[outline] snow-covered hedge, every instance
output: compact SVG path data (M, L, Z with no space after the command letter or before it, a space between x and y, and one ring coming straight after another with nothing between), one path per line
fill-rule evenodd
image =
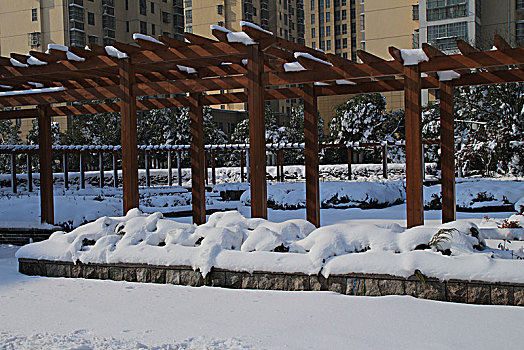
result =
M350 225L346 223L327 226L317 229L305 220L298 219L277 223L261 219L248 219L235 211L212 214L207 223L199 226L180 223L162 218L162 213L144 214L135 208L124 217L104 217L80 227L69 233L56 232L46 241L35 243L22 247L17 253L17 258L27 258L90 263L139 263L157 265L179 265L190 266L201 271L204 276L214 267L238 271L302 272L308 274L322 273L326 276L332 273L385 273L407 277L417 269L428 276L446 279L454 278L493 281L524 282L524 262L503 260L504 255L491 248L486 248L475 224L464 222L455 222L436 227L423 226L405 230L397 224L381 225Z
M403 181L377 181L373 182L359 181L352 181L348 182L320 182L320 198L322 208L380 208L402 203L405 199L405 191ZM305 183L277 183L268 185L268 207L275 209L297 209L306 207ZM241 202L245 205L250 205L250 191L248 190L241 196Z

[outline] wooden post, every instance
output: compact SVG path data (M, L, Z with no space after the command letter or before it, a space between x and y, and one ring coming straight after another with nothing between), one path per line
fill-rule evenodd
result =
M181 186L182 186L182 173L181 156L181 152L179 151L177 151L177 175L178 185Z
M248 95L250 149L249 149L251 200L251 218L267 218L267 190L266 167L265 123L264 86L263 81L264 61L263 54L258 45L250 45L248 48Z
M144 153L146 180L146 187L151 187L150 173L151 161L150 157L150 153L149 151L145 151Z
M17 193L17 181L16 177L17 169L16 159L16 155L13 151L11 154L11 183L12 191L13 193Z
M384 179L388 179L388 167L387 158L388 152L387 147L387 143L382 145L382 165L383 177Z
M318 123L318 119L317 98L315 94L313 84L305 84L303 88L304 94L304 121L305 143L305 159L306 181L306 219L318 228L320 225L320 201L319 178L319 146Z
M117 153L115 150L112 154L113 172L113 187L118 188L118 178L117 159Z
M30 152L28 152L27 155L26 163L27 171L27 175L28 191L31 192L33 191L33 186L32 167L32 156Z
M64 184L64 188L67 189L69 188L68 177L68 158L67 151L63 150L62 159L63 177Z
M190 151L192 179L192 203L193 223L199 225L205 223L206 219L205 190L206 168L206 162L204 144L204 134L203 109L200 100L200 94L196 93L189 93L190 111L190 132L191 136Z
M79 159L79 163L80 179L81 189L85 189L85 153L84 151L80 151Z
M276 180L277 182L281 181L281 176L280 172L281 168L280 167L280 162L279 151L278 149L275 153L276 159Z
M351 180L352 176L352 151L353 147L352 146L348 146L347 151L348 161L347 159L348 169L348 180Z
M453 94L453 87L451 81L440 81L440 125L441 153L441 187L442 209L442 222L444 223L456 220L455 178L455 164L454 141L454 117Z
M281 169L280 170L281 178L281 182L285 182L284 163L284 149L281 149L279 153L280 159L280 165Z
M407 227L409 228L424 224L423 195L423 160L421 110L421 81L419 65L411 65L409 66L404 66L404 84L405 106L406 162L406 198L407 220Z
M104 187L105 178L104 177L104 173L103 156L103 152L99 152L98 156L99 160L99 173L100 177L99 182L99 187L102 188Z
M172 186L172 154L171 150L169 150L167 155L168 179L168 186Z
M245 166L244 151L240 151L240 172L241 182L243 182L245 181L245 177L244 166Z
M211 158L212 176L212 184L215 185L216 185L216 160L215 158L216 154L215 150L211 150Z
M52 155L51 128L51 119L49 106L45 105L46 106L38 106L39 147L40 179L40 191L41 213L41 222L43 223L54 224L53 182Z
M122 162L123 184L123 210L125 215L130 209L139 207L138 161L137 138L137 127L136 96L134 95L133 88L136 80L134 67L130 59L119 59L119 65L120 87L122 95L120 101L121 123Z

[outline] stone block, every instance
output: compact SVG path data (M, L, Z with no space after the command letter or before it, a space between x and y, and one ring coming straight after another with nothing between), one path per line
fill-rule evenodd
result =
M168 269L167 271L166 269L165 275L166 283L169 284L181 285L180 276L180 270Z
M74 278L82 278L83 276L83 266L79 264L73 264L75 265L71 266L71 277Z
M244 274L242 280L242 289L258 289L258 277L253 274Z
M44 276L45 274L45 266L43 263L36 261L19 261L19 272L27 275L34 276Z
M334 292L342 294L346 294L347 280L345 277L335 276L329 276L327 280L327 286L328 290Z
M513 287L509 286L491 285L491 305L514 305L514 294Z
M200 271L196 270L197 271L189 270L180 270L180 283L181 285L190 286L203 286L204 284L204 280Z
M324 276L320 275L313 275L311 276L310 277L310 287L312 291L327 291L328 289L327 279Z
M51 277L71 277L71 265L67 264L51 263L47 263L45 264L46 268L46 276Z
M146 283L150 283L151 281L151 276L150 269L145 267L138 267L140 268L136 268L136 280L137 282Z
M524 287L514 287L514 305L517 306L524 306Z
M133 267L125 267L122 269L123 273L123 280L129 282L137 282L137 269Z
M404 281L400 280L388 279L384 279L382 280L378 280L378 285L380 292L382 296L387 295L404 295L405 293L405 286Z
M346 293L346 294L351 295L360 296L364 296L365 294L365 280L361 278L347 278Z
M222 271L210 271L206 276L205 281L207 286L220 287L224 287L226 283L226 273Z
M463 282L448 282L446 283L447 295L447 301L461 303L467 303L467 293L468 289L467 287L467 283Z
M105 280L110 279L109 274L110 267L108 266L97 265L96 267L96 271L98 278L98 279Z
M380 281L377 279L365 279L364 282L365 296L380 296L382 295L380 289L378 281Z
M468 298L467 303L474 304L490 304L490 289L489 285L480 284L468 283Z
M293 291L309 291L310 289L309 280L310 280L309 276L297 276L291 275L293 276L286 276L287 283L286 284L286 290Z
M151 268L151 282L153 283L157 283L162 284L166 283L166 270L162 268Z
M245 275L245 273L235 272L225 272L225 287L230 288L238 289L242 288L243 280L243 275Z
M446 295L445 286L443 282L427 281L425 284L419 281L409 280L405 282L405 290L406 294L416 297L425 299L445 301L446 299Z
M112 266L110 267L109 268L109 279L116 281L122 281L123 279L123 269L122 267Z
M89 279L98 279L99 276L98 275L97 266L87 264L89 265L82 265L82 273L84 278Z
M271 290L287 290L287 281L286 276L279 274L256 274L258 281L258 289Z

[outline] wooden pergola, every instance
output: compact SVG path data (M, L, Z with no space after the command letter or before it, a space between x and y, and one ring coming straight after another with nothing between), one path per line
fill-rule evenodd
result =
M123 212L139 206L137 131L137 111L177 107L189 107L191 122L191 152L193 221L198 224L205 223L205 175L203 106L247 102L249 111L251 204L251 217L267 217L266 157L264 109L265 100L300 98L304 99L307 220L319 227L320 221L318 117L317 96L394 91L405 91L407 227L423 225L423 153L421 127L421 89L440 89L443 222L455 220L455 173L453 121L453 87L524 81L524 48L513 48L500 37L495 35L496 50L481 52L460 39L456 42L461 54L447 55L427 44L421 45L427 60L408 65L403 58L412 51L389 47L393 59L388 61L363 51L357 53L362 63L357 63L277 37L249 23L242 23L242 32L234 33L215 25L212 30L215 40L185 32L186 42L162 36L157 39L139 35L135 36L136 45L117 43L110 47L92 45L87 49L51 45L47 53L32 51L28 55L12 54L10 58L0 57L0 107L16 107L16 110L0 112L0 119L38 118L39 138L41 216L42 222L54 223L51 154L51 117L114 112L121 112L123 189Z

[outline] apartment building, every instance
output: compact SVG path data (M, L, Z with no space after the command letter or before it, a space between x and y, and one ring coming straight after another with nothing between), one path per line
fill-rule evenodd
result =
M269 31L288 40L299 43L304 43L304 13L303 0L184 0L185 31L207 37L213 38L210 27L212 25L219 25L233 31L240 31L240 21L248 21L256 24ZM299 98L279 101L267 101L266 103L275 113L279 114L279 119L282 120L281 115L290 115L291 107L300 103ZM235 110L246 110L245 104L214 105L213 108Z
M183 6L181 0L19 0L13 1L0 1L0 54L5 57L12 52L26 54L31 50L46 51L49 44L83 47L87 44L109 45L114 41L129 43L133 41L132 37L133 33L141 33L149 35L163 35L181 39L184 28ZM25 119L20 122L23 136L32 128L32 121ZM67 124L67 118L56 118L63 130Z

